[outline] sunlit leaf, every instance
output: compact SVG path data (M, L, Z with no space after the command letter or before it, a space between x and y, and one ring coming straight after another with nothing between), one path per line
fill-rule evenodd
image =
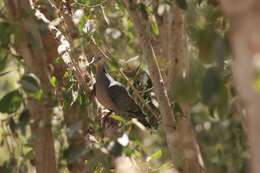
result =
M158 159L162 156L162 152L163 151L159 150L153 153L153 154L148 157L147 157L146 161L149 162L149 161Z
M24 150L24 157L27 159L33 159L34 155L33 149L30 147L25 147Z
M159 31L158 26L156 22L157 21L152 20L150 23L152 34L155 34L153 35L158 36L159 35Z
M42 89L38 90L37 91L32 93L28 93L29 96L37 100L39 100L43 97L43 93L44 94Z
M51 86L55 88L57 83L57 80L55 76L51 76L51 78L49 79Z
M122 117L120 115L112 114L111 117L113 119L120 122L126 122L126 120Z

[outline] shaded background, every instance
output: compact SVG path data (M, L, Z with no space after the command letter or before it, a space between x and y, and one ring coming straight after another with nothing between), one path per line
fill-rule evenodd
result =
M127 156L141 172L171 172L174 165L171 161L161 124L160 112L147 65L134 26L124 5L121 1L75 0L60 5L59 12L48 11L50 7L42 1L33 1L34 7L33 12L44 13L49 22L49 26L58 28L59 32L54 31L56 40L46 40L46 51L55 57L48 59L50 73L47 85L53 94L48 95L48 101L52 106L52 112L50 116L50 123L41 122L42 126L51 127L53 136L58 172L115 172L115 160L121 156ZM168 93L176 121L183 113L179 104L183 102L188 103L190 107L190 116L195 136L198 142L206 170L210 173L246 173L246 161L249 157L246 132L247 128L244 121L245 112L234 85L231 68L233 60L228 41L228 34L230 30L230 25L222 13L219 4L212 0L188 0L177 0L178 7L185 15L185 37L187 49L186 56L189 60L189 70L184 71L181 76L170 82L170 89ZM0 138L0 172L34 172L36 162L32 141L35 136L29 125L33 123L26 105L26 99L44 100L46 94L37 75L31 73L24 67L26 63L14 44L19 38L18 24L9 20L6 14L8 10L4 2L0 0L1 11L0 16ZM70 28L70 36L65 37L70 43L71 52L78 58L76 63L89 74L89 78L93 79L95 72L94 66L88 64L93 56L102 54L100 50L113 61L107 62L108 70L113 77L125 85L134 99L147 115L151 122L157 130L141 130L144 128L134 121L126 121L119 115L112 114L112 122L106 122L101 126L101 118L106 112L94 103L93 98L85 92L74 73L72 62L66 62L66 51L69 46L66 41L61 42L63 33L69 32L64 28L60 27L63 19L59 15L64 9L72 18L76 28ZM147 0L138 4L138 8L144 16L163 16L168 12L174 2L167 0L156 1L156 8L152 8L153 1ZM150 33L156 37L162 33L158 28L158 21L151 19ZM160 68L163 74L169 62L159 55L157 58ZM56 43L59 51L56 55L52 52L55 47L52 43ZM260 84L257 77L254 84L259 92ZM48 25L36 19L39 25ZM48 31L42 29L42 33L48 35ZM92 81L87 84L91 91ZM116 132L112 129L116 127ZM56 5L60 4L57 0Z

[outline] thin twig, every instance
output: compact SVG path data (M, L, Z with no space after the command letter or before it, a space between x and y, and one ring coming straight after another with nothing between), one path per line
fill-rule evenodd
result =
M74 1L74 3L80 5L81 7L88 8L96 8L102 6L108 2L110 0L105 0L101 2L96 4L90 5L83 4L75 0Z
M133 90L133 93L137 96L139 100L142 104L142 105L146 107L146 108L153 116L158 118L160 116L157 114L155 114L151 107L147 104L146 103L142 96L139 94L139 92L130 81L128 78L120 68L119 71L125 80L128 84Z

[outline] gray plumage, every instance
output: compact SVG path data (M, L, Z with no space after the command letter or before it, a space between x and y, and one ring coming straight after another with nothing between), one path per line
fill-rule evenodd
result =
M126 118L136 118L144 125L148 127L150 127L150 125L145 118L145 115L144 115L139 107L133 100L130 96L128 92L122 84L115 80L106 72L104 64L101 62L96 65L96 79L95 90L95 94L99 102L106 108Z

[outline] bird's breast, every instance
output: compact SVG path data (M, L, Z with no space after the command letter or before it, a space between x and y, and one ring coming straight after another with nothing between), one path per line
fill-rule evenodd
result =
M112 110L113 110L113 103L109 96L101 90L99 92L97 89L96 94L97 100L106 108Z
M109 81L105 78L97 78L96 85L96 96L98 101L106 108L112 110L114 110L114 105L112 100L109 94L108 88L109 86Z

